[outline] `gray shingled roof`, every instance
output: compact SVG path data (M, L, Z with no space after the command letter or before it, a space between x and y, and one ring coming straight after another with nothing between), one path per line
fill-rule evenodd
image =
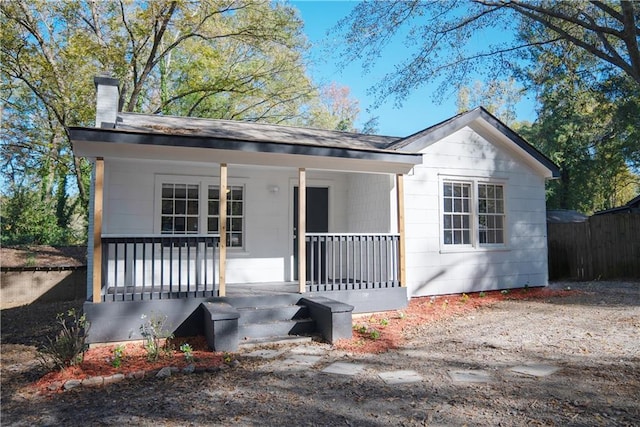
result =
M302 145L348 149L396 152L385 148L401 138L307 128L248 122L210 119L128 113L119 113L116 125L117 130L137 132L163 133L174 135L207 137L225 140L230 140Z

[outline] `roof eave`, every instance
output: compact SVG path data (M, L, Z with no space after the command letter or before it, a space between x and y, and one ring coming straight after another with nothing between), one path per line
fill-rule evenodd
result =
M109 129L72 127L69 131L76 155L83 157L101 157L116 153L115 147L134 149L144 159L144 151L151 153L152 146L156 154L163 150L178 150L185 154L185 158L193 159L196 150L200 153L212 152L221 153L233 153L232 157L236 162L245 157L252 157L254 165L256 156L266 159L280 158L280 164L292 163L288 160L283 163L282 158L314 158L316 163L324 159L341 164L361 162L369 164L372 169L375 163L385 165L379 169L383 173L408 173L411 168L422 161L422 154L406 153L378 150L362 150L346 148L280 143L256 142L225 139L188 135L176 135L165 133L134 132ZM302 162L299 164L307 164L310 162Z

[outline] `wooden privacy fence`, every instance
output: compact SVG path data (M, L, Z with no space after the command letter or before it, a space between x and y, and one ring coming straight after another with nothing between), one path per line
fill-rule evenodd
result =
M634 213L623 213L593 216L583 223L548 223L549 276L550 280L565 279L586 280L632 278L640 278L640 214Z

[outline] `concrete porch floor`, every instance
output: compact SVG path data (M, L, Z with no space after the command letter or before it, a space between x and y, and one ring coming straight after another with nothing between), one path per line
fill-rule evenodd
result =
M226 285L226 296L229 297L252 296L265 295L290 294L299 294L299 282L270 282L268 283L245 283L241 284L235 283Z

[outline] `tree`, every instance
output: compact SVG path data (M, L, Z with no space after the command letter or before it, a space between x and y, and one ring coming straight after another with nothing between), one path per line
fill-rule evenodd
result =
M458 0L427 2L395 0L387 2L366 1L358 4L348 16L340 21L336 27L346 41L343 56L347 62L359 59L365 64L365 70L378 59L394 36L403 35L411 56L383 78L376 88L380 99L392 95L400 102L414 89L425 82L441 81L439 95L452 84L466 84L480 72L490 80L497 80L515 70L522 57L532 46L548 46L564 43L589 55L597 62L598 67L590 71L595 74L624 75L640 86L640 51L638 47L638 38L640 34L640 3L628 1L573 0L569 1L491 0ZM498 41L487 43L478 48L474 40L497 39L488 35L489 30L513 35L518 29L532 26L545 28L538 38L523 39L498 37Z
M284 122L300 117L306 102L313 96L314 88L306 76L302 54L306 46L301 22L294 10L286 5L261 1L203 0L198 2L161 0L150 2L120 0L63 2L14 0L0 3L0 59L3 133L2 152L2 171L8 184L5 196L17 195L38 188L42 202L63 201L68 205L58 210L62 225L73 202L69 192L78 192L77 205L86 213L89 164L73 155L67 128L74 125L92 125L94 114L94 92L92 77L105 71L121 80L121 104L125 111L277 122ZM74 177L72 185L68 185L66 177Z
M475 81L472 86L461 86L458 91L458 95L456 105L459 113L470 110L478 106L482 106L506 124L509 125L515 124L516 116L515 106L522 97L522 91L516 88L514 79L510 79L506 81L491 81L484 84L479 81Z
M561 179L549 185L548 205L554 208L575 209L588 213L621 205L635 196L640 189L640 179L637 174L640 169L640 142L637 128L640 124L640 87L626 74L606 74L595 75L590 71L598 68L598 59L565 41L550 45L539 45L529 51L532 66L522 73L537 89L540 106L538 118L529 130L521 129L533 143L561 166ZM524 40L533 40L543 38L548 30L539 24L522 29L520 37Z

